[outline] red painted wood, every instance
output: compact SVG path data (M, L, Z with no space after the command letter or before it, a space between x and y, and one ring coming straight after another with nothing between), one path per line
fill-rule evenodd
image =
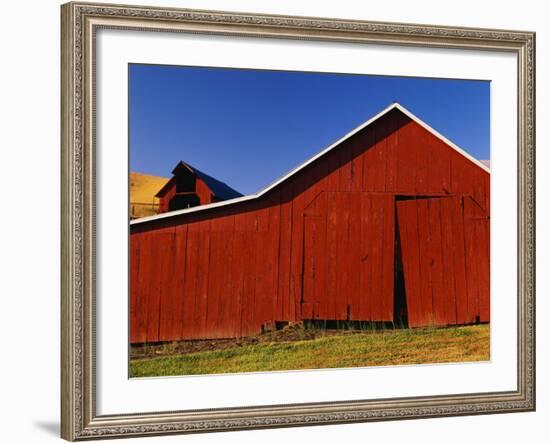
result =
M487 231L483 225L489 225L485 218L475 218L474 201L468 197L464 212L465 227L463 230L461 197L448 197L401 201L397 203L399 228L400 232L410 326L419 326L465 324L476 322L480 317L481 299L488 309L489 292L488 287L489 272Z
M479 313L479 288L481 284L477 245L476 244L476 226L473 220L476 214L473 201L469 198L463 198L465 245L466 267L467 286L468 290L467 303L468 308L467 313L467 323L474 323Z
M387 245L394 245L395 239L395 204L393 196L385 194L380 197L380 207L383 216L381 241L382 259L381 271L382 285L381 299L382 310L380 318L384 321L394 321L394 260L395 248Z
M349 236L349 248L347 252L350 264L350 273L348 274L349 282L349 292L347 296L349 307L349 320L361 320L359 310L361 295L360 283L361 251L361 192L352 192L350 196Z
M442 240L441 242L442 254L442 266L443 270L442 277L442 294L444 298L445 313L444 318L444 324L449 325L453 325L457 323L457 294L459 287L457 280L459 274L456 269L456 265L457 261L455 257L458 250L463 250L462 246L463 238L454 236L453 222L454 223L461 218L460 207L460 198L444 198L440 200L440 220ZM464 271L462 269L462 276Z
M197 177L196 182L196 192L201 204L207 204L216 201L213 199L214 195L213 192L203 180Z
M361 193L360 197L361 201L360 212L360 218L361 222L360 229L360 243L359 241L360 252L358 268L359 278L359 294L360 294L358 306L352 312L358 311L355 317L366 321L372 320L372 312L371 308L372 300L372 293L371 289L372 285L371 270L372 259L370 249L373 239L370 221L372 218L372 194L366 193Z
M415 201L399 201L396 203L397 211L397 221L400 237L401 251L405 284L408 316L408 322L409 326L414 327L425 325L424 310L422 299L422 293L420 267L420 253L418 227L418 218L417 205Z
M349 293L349 279L351 270L349 260L349 249L350 243L349 234L350 192L336 192L335 205L330 209L335 211L337 220L336 235L337 242L336 249L336 254L337 272L335 276L336 281L335 306L335 319L340 320L346 320L347 312L346 299Z
M338 236L338 231L339 227L338 222L337 205L337 192L329 192L327 195L327 225L326 248L327 261L326 276L326 284L324 309L320 309L324 314L326 319L337 319L337 299L338 295L337 291L338 273L340 266L337 260Z
M352 149L348 145L348 149L339 149L338 151L340 155L340 166L339 171L340 175L339 180L339 190L344 191L351 191L353 175L352 168Z
M303 291L303 310L307 303L307 311L302 311L302 318L315 318L313 312L313 304L317 304L316 315L321 318L326 318L326 304L320 305L326 285L327 258L326 253L327 223L326 215L327 207L327 193L322 193L304 210L304 268Z
M175 178L172 178L158 195L159 199L159 213L168 212L169 210L169 203L171 199L176 193L176 187Z
M162 270L161 296L159 310L159 341L168 341L176 339L179 335L174 329L175 317L179 311L179 298L175 293L177 281L176 269L175 267L177 243L176 232L175 227L166 230L162 240L161 266Z
M270 289L268 276L269 268L269 260L267 256L267 250L269 242L269 208L266 207L256 211L256 266L254 271L255 279L255 307L254 316L255 322L261 325L269 315L269 304L270 306L269 293Z
M404 266L404 273L414 277L406 284L410 326L437 324L462 324L489 320L489 175L436 137L398 111L393 111L318 159L265 196L249 202L132 226L130 246L130 340L134 343L162 340L243 336L260 333L262 325L276 321L298 321L304 318L393 321L393 286L396 207L403 254L411 259ZM404 196L425 197L412 204L407 200L394 201Z
M301 318L300 307L302 300L303 272L303 261L304 221L303 213L305 205L304 198L305 182L301 180L294 181L294 196L292 210L292 217L293 221L292 226L291 257L291 295L290 300L291 308L290 321L296 321Z
M201 311L206 308L206 304L201 305L197 292L197 280L200 243L200 222L194 222L187 225L181 225L187 227L186 245L183 272L183 282L181 289L180 296L183 300L181 308L181 316L182 320L181 329L181 337L201 336L201 332L196 320L205 316Z
M394 192L396 189L398 181L398 148L400 137L399 127L405 122L400 118L393 118L388 128L388 133L386 137L386 149L387 153L386 157L385 186L386 192Z
M138 280L140 272L140 244L141 234L137 233L129 238L130 253L129 256L130 279L129 283L130 287L130 294L136 294L139 290ZM130 311L129 315L130 327L130 342L134 343L139 341L139 321L140 317L138 303L138 296L130 296Z
M376 152L377 148L376 141L376 129L374 126L371 131L367 131L364 136L364 153L362 154L363 166L362 171L363 169L363 191L367 192L371 192L375 191L375 171L377 167L377 157Z
M176 179L176 175L174 175L159 191L157 195L159 199L159 213L169 212L170 200L178 193ZM194 192L198 198L201 205L211 203L220 200L220 197L215 195L213 190L208 185L208 184L197 175L195 177L195 186L194 190L190 190L187 192Z
M482 283L482 291L480 295L480 322L490 322L490 217L488 214L488 205L487 208L481 215L482 220L478 222L480 226L479 235L479 244L480 250L479 259L480 257L479 265L481 269Z
M432 278L431 267L433 263L433 252L432 247L433 243L429 225L429 199L424 199L420 200L413 200L413 203L416 204L418 241L419 255L419 271L422 306L422 325L428 326L434 324L434 309ZM405 280L408 278L405 274ZM406 260L406 256L402 259Z
M312 315L317 306L318 318L342 320L369 320L374 309L376 318L380 321L393 321L393 250L382 247L388 243L393 244L393 197L382 194L376 195L350 192L329 192L315 200L314 205L308 206L305 217L304 270L304 301L308 316ZM368 217L374 213L378 216Z
M206 328L208 316L208 309L212 302L209 298L208 288L208 284L210 277L210 253L211 249L210 244L210 220L203 220L198 225L200 241L197 256L196 287L195 304L196 302L196 312L194 320L194 326L196 337L201 338L205 338L209 335Z
M149 272L148 290L150 295L148 298L147 315L147 341L154 342L159 341L159 332L160 326L159 322L160 316L161 288L161 275L162 269L161 264L161 260L163 252L163 245L164 229L151 233L152 237L151 253L152 259L151 264L148 270Z
M399 137L408 140L408 143L398 143L398 148L396 153L397 157L397 178L396 191L403 193L414 192L417 172L416 164L419 163L419 160L426 156L424 147L418 138L417 126L414 122L410 121L401 128L399 133Z
M349 146L344 148L350 150L351 154L351 191L358 192L362 191L363 181L363 161L362 154L364 147L364 137L358 136L360 137L352 137L349 142Z
M246 269L244 276L243 287L243 300L241 310L241 336L253 335L259 331L257 326L254 322L255 302L255 286L256 276L254 270L256 266L256 259L261 260L261 255L256 257L257 252L256 241L257 236L256 229L256 213L252 211L243 213L239 216L237 225L242 226L243 231L246 236L246 242L242 251L244 258Z
M443 256L443 237L441 222L441 198L427 199L428 211L428 226L431 240L430 283L432 291L433 320L434 325L441 326L448 324L447 313L449 309L448 304L448 299L452 297L452 293L446 291L443 282L443 274L449 271L444 269Z
M281 189L281 198L280 211L281 209L279 256L279 271L278 294L277 320L283 321L290 318L290 274L291 252L292 230L292 200L293 194L291 185Z
M456 310L457 324L465 324L469 322L468 317L468 298L466 261L464 239L464 229L463 214L462 197L457 197L453 202L454 209L450 217L452 221L452 234L453 238L458 239L456 245L453 249L453 259L454 263L453 272L455 277L456 297Z
M221 247L219 248L222 252L223 256L219 261L222 265L217 280L220 281L220 286L218 300L218 327L217 336L221 338L226 337L231 337L233 333L233 324L237 323L237 319L234 315L233 308L234 297L233 288L234 285L232 280L235 274L231 272L231 266L234 259L233 243L235 219L233 215L228 215L223 218L221 233ZM211 265L214 263L211 256Z
M489 305L490 290L489 277L489 219L485 212L472 197L464 197L464 219L466 262L466 271L468 287L468 320L472 322L478 320L484 322L489 321L490 312Z
M244 249L248 240L248 235L241 221L242 215L234 215L234 232L231 239L232 243L232 259L230 264L231 288L231 308L229 314L230 321L228 334L232 337L241 337L241 332L243 315L244 289L244 285L245 275L247 271L247 265L246 258L242 252Z

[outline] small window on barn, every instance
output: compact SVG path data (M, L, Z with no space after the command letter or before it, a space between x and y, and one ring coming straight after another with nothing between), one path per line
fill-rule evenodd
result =
M194 174L188 171L181 171L176 176L176 193L189 192L196 192L196 179Z

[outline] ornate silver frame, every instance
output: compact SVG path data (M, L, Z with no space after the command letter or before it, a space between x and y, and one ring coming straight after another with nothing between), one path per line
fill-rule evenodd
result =
M61 7L62 29L61 48L62 101L61 127L62 150L62 241L61 436L69 441L113 437L205 432L418 418L527 411L535 410L535 34L531 32L465 28L282 16L100 4L68 3ZM297 39L452 48L467 48L514 52L518 59L518 377L516 391L424 397L269 406L98 416L95 409L94 286L95 277L94 170L94 37L96 29L105 28Z

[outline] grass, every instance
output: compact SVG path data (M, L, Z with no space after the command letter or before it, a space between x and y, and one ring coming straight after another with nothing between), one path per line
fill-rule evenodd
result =
M357 367L410 364L483 361L489 360L489 324L457 327L417 329L401 329L382 331L341 332L342 334L321 337L310 340L287 342L261 343L228 349L207 351L178 355L134 360L130 361L130 377L189 375L309 369Z
M130 198L131 214L135 217L140 217L153 215L157 213L153 208L153 203L158 204L158 199L154 195L167 183L168 178L161 177L138 173L134 172L130 172Z

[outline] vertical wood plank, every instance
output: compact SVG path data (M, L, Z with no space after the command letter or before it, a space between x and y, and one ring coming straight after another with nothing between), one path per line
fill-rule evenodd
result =
M435 198L433 199L427 199L428 213L428 218L427 222L430 234L431 244L430 270L433 313L433 325L442 326L447 324L448 298L449 294L445 289L443 285L443 255L442 248L443 236L441 230L441 198Z
M338 204L336 192L331 192L327 194L327 225L326 246L327 250L326 285L326 315L328 319L336 319L337 288L338 272L337 252L338 238Z
M207 329L209 308L214 301L209 297L208 286L210 269L210 244L211 240L210 229L210 220L202 220L198 223L199 235L199 243L197 263L198 265L196 287L196 303L195 330L198 338L207 338L209 334Z
M372 230L371 226L372 212L372 195L368 193L361 193L360 220L360 251L359 284L359 296L358 319L367 321L372 319L372 313L371 306L372 302L371 279L371 267L372 260L371 253L371 249L373 238L371 234Z
M234 215L234 231L232 240L233 258L230 264L232 282L231 299L231 327L229 332L231 337L242 337L242 329L244 294L244 282L246 273L250 271L247 265L247 259L245 253L246 244L248 238L243 221L244 217L242 213Z
M161 259L161 296L159 310L160 323L159 326L159 341L167 341L174 340L178 336L173 332L174 316L176 309L177 299L174 291L175 287L176 273L175 265L176 245L176 234L175 227L171 227L166 229L161 238L162 245L161 248L162 252Z
M362 154L365 147L364 144L365 143L363 134L357 134L350 139L351 163L351 191L358 192L362 191L363 179L363 169Z
M418 144L413 132L415 123L411 121L403 126L399 131L400 141L397 148L397 165L398 171L396 188L398 193L409 194L414 193L417 172L416 165L417 158L422 155L422 149Z
M181 334L182 330L183 316L183 311L185 300L185 295L184 291L186 276L185 277L186 265L187 243L187 238L188 224L175 225L175 242L174 265L173 294L174 300L172 306L172 310L169 328L170 331L168 340L178 340L183 338ZM195 298L193 293L193 303Z
M481 265L482 285L480 297L480 322L490 322L490 222L489 207L488 205L486 211L481 214L482 219L480 222L480 237L479 242L481 251L480 254Z
M302 312L302 318L307 319L313 319L313 304L318 304L325 298L324 294L326 287L326 248L325 244L326 240L326 206L327 194L323 192L306 208L304 216L304 270L303 293L303 302L308 304L308 310ZM321 317L325 316L326 309L325 302L318 306L316 314Z
M364 192L373 192L375 189L375 178L376 158L376 139L374 130L368 130L365 135L365 147L362 156L363 185L362 188Z
M441 209L440 226L442 237L442 265L443 271L442 290L445 297L445 308L446 306L445 321L447 325L455 325L457 322L457 284L458 273L455 267L458 262L456 259L457 249L463 249L463 239L458 238L453 235L453 224L455 218L460 218L461 213L457 211L457 197L445 198L441 199Z
M479 315L479 289L481 285L480 270L480 263L476 241L476 228L474 219L475 215L474 204L472 200L467 197L463 199L464 221L465 250L466 264L466 273L468 293L468 299L467 323L474 323Z
M243 212L242 221L242 228L247 240L244 245L243 254L245 257L247 271L244 276L243 287L243 302L241 308L241 336L247 336L259 332L259 328L255 321L255 314L256 268L256 259L258 237L258 233L256 229L256 213L252 211ZM261 259L261 254L258 258Z
M397 188L398 174L398 160L397 156L398 150L398 146L400 139L400 131L399 127L401 123L400 119L395 118L391 126L391 132L388 134L386 142L386 171L385 184L386 192L395 192Z
M345 141L343 145L337 148L336 149L340 157L339 180L339 190L348 192L351 191L352 181L352 153L351 148L349 145L349 141Z
M280 241L279 250L279 270L278 293L277 320L288 320L290 317L290 273L291 251L292 225L292 204L291 200L293 195L292 191L292 187L287 185L281 189Z
M181 308L181 314L182 319L181 328L181 338L186 339L203 336L199 326L206 314L206 303L201 303L197 293L197 277L199 270L199 252L201 236L199 222L195 222L187 225L187 243L185 253L185 267L183 285L181 296L183 300Z
M234 314L234 309L235 295L233 291L235 285L233 279L235 273L233 265L235 259L234 255L235 237L234 227L235 221L234 215L229 214L221 219L221 231L222 235L221 242L223 252L220 258L222 272L220 277L221 283L221 288L219 296L220 300L219 305L219 328L218 337L222 338L235 337L233 332L236 321Z
M456 312L457 324L464 324L468 323L468 284L466 276L466 256L463 207L463 201L460 196L452 200L454 208L451 223L452 234L454 241L453 255L454 263L453 269L455 278L456 296Z
M382 279L382 308L381 317L382 321L393 321L394 317L394 275L395 231L395 208L393 195L381 195L382 224L383 235L381 239L382 259L381 275Z
M147 342L157 342L159 338L160 301L161 289L161 264L162 252L161 248L162 242L161 238L162 234L161 229L149 232L152 241L151 254L151 261L150 274L148 279L149 287L148 291L149 295L148 299L147 316Z
M269 227L268 208L262 208L256 212L256 219L257 223L256 228L258 236L256 247L256 255L258 259L256 262L256 280L255 303L255 321L261 325L268 319L269 313L269 293L268 264L266 261L266 255L268 243Z
M370 309L373 321L383 321L384 316L383 311L384 299L382 279L383 255L383 249L387 246L384 244L384 209L380 197L373 195L371 205L371 224L369 232L370 238L370 248L369 252L370 268L370 278L371 282L370 286L371 292L370 296L371 304Z
M337 272L336 279L336 291L334 295L335 315L335 320L345 320L347 315L346 297L349 292L349 252L348 248L349 242L349 216L350 212L349 193L345 192L339 192L335 194L336 224L336 236L337 240L336 251Z
M129 333L130 337L130 343L139 343L139 318L138 299L139 289L138 284L140 261L140 233L129 236L130 252L129 256L130 260L129 266L130 270L130 286L129 290L130 296L130 312L129 316L130 320L130 329Z
M420 254L418 242L418 221L417 206L415 201L397 201L398 227L400 236L403 267L406 293L406 297L408 316L408 322L410 327L424 326L423 307L421 292L420 261Z
M293 321L300 319L300 306L302 299L303 260L303 231L304 227L303 212L304 207L303 190L303 183L294 183L295 195L292 205L292 216L293 220L292 225L291 260L291 285L290 320Z
M361 295L360 283L361 265L362 264L361 257L361 192L352 192L350 196L349 239L349 249L348 253L350 260L349 286L348 303L350 307L349 314L351 320L360 320L360 310L359 310Z

